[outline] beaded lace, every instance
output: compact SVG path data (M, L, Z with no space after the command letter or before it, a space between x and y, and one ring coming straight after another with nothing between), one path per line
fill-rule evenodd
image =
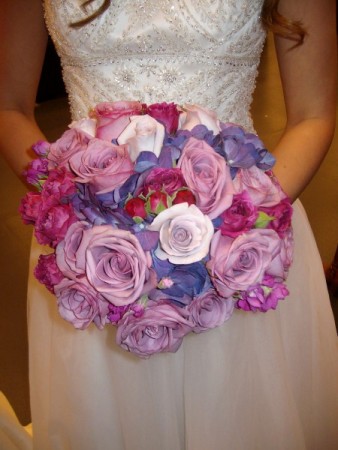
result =
M89 24L79 28L71 28L69 24L84 18L80 0L44 0L47 26L61 58L64 79L69 96L73 119L83 118L94 104L104 101L125 100L139 100L148 103L166 101L201 104L215 110L221 119L241 124L251 130L252 126L249 111L260 56L265 36L260 19L262 0L112 0L110 9ZM99 6L102 0L97 0L91 8ZM87 14L92 13L88 7Z

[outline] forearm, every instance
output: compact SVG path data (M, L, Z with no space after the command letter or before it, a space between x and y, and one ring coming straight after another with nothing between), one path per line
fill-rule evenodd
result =
M306 119L295 125L286 128L284 133L276 147L274 153L277 159L276 165L273 170L283 188L293 201L294 201L305 188L319 167L329 148L333 136L334 128L332 121L321 119Z
M20 177L22 177L22 172L32 158L31 148L32 144L41 139L44 139L44 135L37 125L33 117L28 117L17 111L14 110L10 111L0 111L0 150L2 154L16 174Z

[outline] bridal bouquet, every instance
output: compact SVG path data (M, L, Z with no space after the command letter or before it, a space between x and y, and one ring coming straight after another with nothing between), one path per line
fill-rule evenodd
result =
M221 325L230 318L235 309L264 312L276 308L278 301L289 295L284 282L291 264L293 244L291 224L292 206L271 172L274 159L256 135L247 132L238 125L220 122L214 113L202 107L188 105L181 107L172 103L146 105L138 102L116 102L98 104L88 118L72 123L67 131L53 144L41 141L33 147L37 156L26 172L28 182L37 187L36 191L28 193L21 203L20 210L25 223L34 225L36 240L51 247L50 253L41 255L34 274L56 297L60 315L78 329L86 329L92 322L100 329L110 323L117 327L117 344L143 358L158 352L175 352L180 346L184 336L191 332L199 333Z

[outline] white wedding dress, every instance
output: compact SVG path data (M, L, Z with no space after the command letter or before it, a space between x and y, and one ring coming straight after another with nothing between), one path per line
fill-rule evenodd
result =
M264 314L236 311L231 319L221 327L203 334L187 336L176 354L157 354L145 361L115 346L115 327L99 331L93 326L85 331L77 331L58 316L55 298L31 276L29 291L30 379L34 450L323 450L338 449L338 362L337 339L319 255L305 213L297 201L294 215L295 257L288 281L290 296L280 304L277 310ZM129 99L147 102L168 101L198 103L215 110L224 121L236 122L252 129L249 108L261 51L265 37L260 21L261 0L112 0L109 10L88 25L70 29L69 24L84 17L77 0L45 0L46 22L60 54L73 117L79 119L96 103L109 100ZM42 248L33 245L32 268Z

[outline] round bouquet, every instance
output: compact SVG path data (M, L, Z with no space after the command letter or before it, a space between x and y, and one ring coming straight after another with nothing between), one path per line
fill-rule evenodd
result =
M40 256L34 275L56 296L60 315L78 329L85 329L93 322L99 329L112 324L117 327L117 344L143 358L158 352L174 352L179 348L185 335L191 332L203 332L223 324L237 310L263 312L276 308L278 302L289 294L284 283L292 260L291 204L271 172L274 159L256 135L247 132L239 125L220 122L212 111L193 105L180 106L166 103L147 105L137 102L116 102L98 104L88 118L72 123L67 131L55 143L39 142L33 147L37 156L26 172L28 182L37 187L22 200L20 210L25 223L33 225L38 243L51 246L50 254Z

